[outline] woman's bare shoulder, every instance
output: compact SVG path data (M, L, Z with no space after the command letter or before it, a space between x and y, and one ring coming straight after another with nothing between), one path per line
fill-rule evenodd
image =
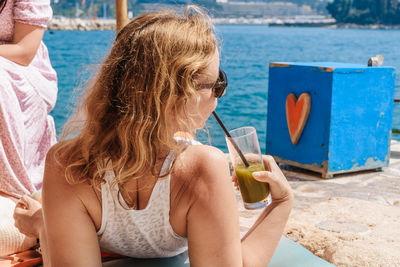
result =
M70 139L65 141L62 141L57 143L50 148L46 156L45 168L44 179L44 184L48 184L50 186L58 186L62 185L66 187L72 186L66 181L65 171L68 164L65 153L60 153L61 149L66 149L71 143Z
M217 186L216 180L224 179L229 180L229 166L227 156L220 149L206 145L196 145L189 147L182 153L177 158L173 171L174 176L183 184L186 184L188 188L198 188L205 187L207 188Z
M207 145L194 145L190 146L182 153L185 157L190 158L195 158L205 160L205 159L216 160L220 160L227 161L227 158L225 154L219 149L213 146Z
M43 193L45 201L48 205L48 202L60 202L60 206L66 201L71 204L76 202L79 203L75 206L80 208L92 205L90 203L96 203L96 197L93 188L89 182L69 182L66 176L66 169L69 163L67 157L69 156L64 153L60 153L60 150L70 148L70 141L62 141L51 147L47 154L46 159L44 176L43 181ZM51 206L57 207L55 203ZM81 210L87 209L85 208Z
M228 167L228 159L226 155L219 149L215 147L207 145L194 145L188 147L177 159L178 166L184 167L183 169L187 171L194 171L198 173L200 172L212 170L213 167L217 166L224 167Z
M59 154L60 150L61 149L67 145L69 141L68 140L66 141L62 141L57 143L51 147L47 153L46 158L45 168L47 171L51 170L52 172L55 171L60 171L58 172L64 171L67 164L67 163L66 159L62 157L60 153Z

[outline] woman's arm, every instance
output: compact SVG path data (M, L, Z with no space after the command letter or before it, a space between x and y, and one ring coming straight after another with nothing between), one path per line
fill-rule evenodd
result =
M23 23L15 22L14 29L13 43L0 45L0 56L23 66L28 66L31 62L35 56L41 42L45 29L41 27Z
M229 172L229 166L225 156L222 152L215 148L207 146L191 146L184 153L194 155L188 157L189 161L185 165L194 169L193 174L194 178L186 191L191 197L187 217L187 231L190 262L191 266L228 266L233 267L238 266L242 266L242 256L240 240L240 229L237 203L235 195L233 190Z
M228 166L225 155L217 149L202 146L195 149L196 159L192 164L198 167L196 182L189 186L188 193L192 195L189 211L187 217L187 225L191 266L267 266L275 250L280 239L291 209L293 199L290 187L277 165L273 166L274 161L269 157L264 157L264 163L268 172L262 172L259 179L270 183L272 202L263 212L257 221L240 243L238 212L235 195L232 189Z
M275 161L272 156L263 156L264 166L267 171L253 173L253 177L257 180L270 183L269 184L272 202L267 206L254 224L242 239L242 251L244 256L244 266L267 266L272 257L281 237L293 204L293 194L291 188L284 175Z
M54 146L47 155L45 169L43 188L43 213L45 229L47 238L46 242L47 248L47 256L50 260L52 266L63 267L63 266L70 267L68 266L80 267L101 266L101 262L100 249L98 243L98 239L95 227L85 207L76 192L76 187L81 185L71 185L66 182L64 174L64 169L58 166L54 157Z

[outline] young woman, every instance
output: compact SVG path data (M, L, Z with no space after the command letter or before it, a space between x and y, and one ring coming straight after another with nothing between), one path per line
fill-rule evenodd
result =
M49 0L0 0L0 157L0 256L24 250L36 244L36 238L29 238L19 233L15 227L12 218L16 201L23 195L33 193L41 188L46 154L49 149L56 141L56 135L53 118L49 114L55 104L57 95L57 76L51 65L46 46L41 42L48 20L53 16Z
M202 128L225 90L222 72L219 68L219 56L217 44L209 19L197 8L189 8L182 17L170 12L158 12L143 14L133 20L119 32L109 54L90 86L79 111L67 129L77 130L72 138L63 141L52 147L47 156L43 189L44 228L47 235L47 255L53 265L60 266L101 266L100 251L138 258L169 257L177 255L188 249L191 266L266 266L272 256L282 233L292 205L292 194L287 181L271 157L264 157L264 163L268 171L257 173L255 178L270 184L272 201L249 232L240 241L238 211L225 155L218 149L187 140L173 138L176 131L193 133L197 129Z

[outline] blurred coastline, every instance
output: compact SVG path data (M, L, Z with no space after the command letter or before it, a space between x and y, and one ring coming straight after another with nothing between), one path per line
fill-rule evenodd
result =
M244 17L232 18L213 18L212 20L214 24L219 25L266 25L272 27L315 27L338 28L370 29L400 29L400 25L385 25L381 24L361 25L348 23L336 23L335 19L326 16L318 15L297 15L295 16L276 17L264 18L248 18ZM115 30L116 24L115 19L91 19L73 18L57 17L48 22L48 30L73 30L71 31L79 30L83 31L98 30Z

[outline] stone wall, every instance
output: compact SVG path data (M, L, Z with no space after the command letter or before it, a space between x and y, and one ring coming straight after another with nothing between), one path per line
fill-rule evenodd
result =
M115 19L105 20L88 20L76 18L64 18L60 19L52 19L48 24L48 30L84 30L82 31L89 30L115 30L116 26L116 24Z

